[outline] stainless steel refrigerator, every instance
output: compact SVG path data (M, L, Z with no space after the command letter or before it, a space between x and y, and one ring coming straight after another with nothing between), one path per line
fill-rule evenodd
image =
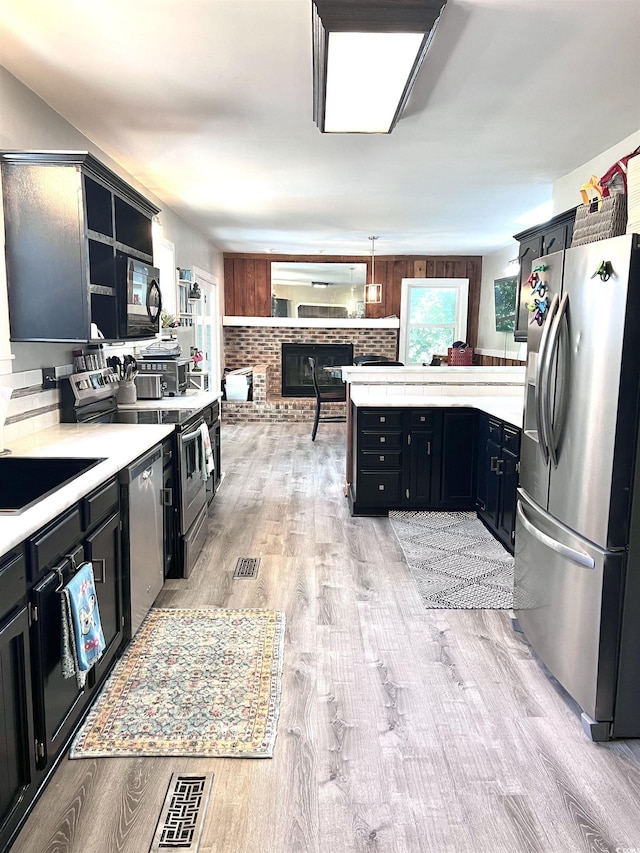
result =
M538 656L581 708L583 728L593 740L640 736L640 455L638 451L640 408L640 247L638 235L628 235L552 254L535 261L529 283L532 321L529 326L525 406L516 525L514 607L518 623Z

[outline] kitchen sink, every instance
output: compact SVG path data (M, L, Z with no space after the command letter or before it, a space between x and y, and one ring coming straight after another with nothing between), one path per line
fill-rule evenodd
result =
M104 460L100 458L83 458L19 457L0 457L0 514L18 514L30 508L39 501L53 493Z

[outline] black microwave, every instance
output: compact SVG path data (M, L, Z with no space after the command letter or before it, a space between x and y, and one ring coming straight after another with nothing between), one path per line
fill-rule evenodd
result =
M155 336L159 332L162 303L158 269L119 251L116 256L117 282L119 309L119 335L123 338L147 338Z

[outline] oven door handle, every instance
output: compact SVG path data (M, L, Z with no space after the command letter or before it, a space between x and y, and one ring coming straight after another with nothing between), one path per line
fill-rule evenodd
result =
M184 444L195 439L201 435L200 426L198 426L194 431L181 435L181 442Z

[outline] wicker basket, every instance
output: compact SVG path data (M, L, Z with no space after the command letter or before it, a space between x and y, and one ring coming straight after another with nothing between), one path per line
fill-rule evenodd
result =
M449 366L471 366L473 357L473 347L459 348L448 347L448 356L447 360Z

